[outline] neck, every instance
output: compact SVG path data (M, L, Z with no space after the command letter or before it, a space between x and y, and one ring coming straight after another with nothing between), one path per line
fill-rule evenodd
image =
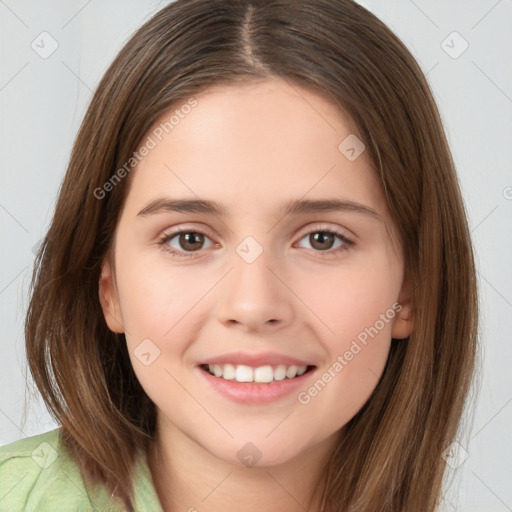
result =
M164 512L215 512L219 510L244 510L244 512L259 512L263 509L267 512L319 512L320 508L322 474L336 441L336 436L327 439L282 464L265 467L248 467L235 465L214 456L175 427L165 431L165 437L160 430L148 453L148 462L157 494Z

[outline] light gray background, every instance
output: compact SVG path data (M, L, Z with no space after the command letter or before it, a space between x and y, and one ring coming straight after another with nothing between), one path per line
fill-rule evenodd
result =
M459 440L469 457L448 475L452 481L443 508L449 512L503 512L512 509L512 444L510 438L512 418L511 354L512 306L511 232L512 222L512 0L436 0L366 0L360 2L377 15L403 40L425 71L438 103L459 173L476 248L482 312L481 341L481 384L470 408L468 428L462 430ZM76 132L100 77L132 32L166 3L153 0L106 0L56 1L0 0L0 215L1 237L0 295L1 329L0 390L0 445L50 430L56 427L37 395L32 397L26 423L22 425L25 396L26 363L23 342L23 323L34 256L33 250L47 229ZM40 52L49 51L51 40L40 43L43 30L59 43L55 53L44 59L30 46L35 39ZM455 59L444 50L459 54L466 40L469 47Z

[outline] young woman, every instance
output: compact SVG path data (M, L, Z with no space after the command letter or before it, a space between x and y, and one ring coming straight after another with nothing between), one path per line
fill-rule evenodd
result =
M435 102L418 64L397 37L370 12L350 0L177 0L160 11L132 37L109 68L94 95L78 135L50 227L37 258L26 325L26 346L31 373L60 429L4 446L0 451L1 510L182 510L430 512L439 508L446 462L443 453L455 438L473 372L477 326L475 270L466 217L454 167Z

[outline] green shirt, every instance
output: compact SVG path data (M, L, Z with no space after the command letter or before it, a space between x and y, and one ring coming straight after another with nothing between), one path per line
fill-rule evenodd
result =
M54 512L58 511L73 512L105 511L114 512L125 510L112 500L106 486L97 486L92 489L85 484L79 467L60 442L60 427L49 432L19 440L10 444L0 447L0 512ZM155 489L150 471L145 456L137 460L134 485L134 507L137 512L163 512Z

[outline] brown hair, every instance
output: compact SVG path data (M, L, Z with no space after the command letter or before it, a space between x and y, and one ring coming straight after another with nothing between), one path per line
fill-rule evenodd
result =
M63 439L91 482L102 482L132 509L133 469L137 450L147 450L156 426L156 408L138 382L130 363L124 335L109 331L97 296L101 265L109 250L130 179L123 179L101 200L95 194L131 156L155 121L173 105L215 84L233 84L275 76L309 89L329 99L354 120L386 194L389 210L403 249L406 280L412 283L415 330L408 340L393 340L385 371L371 398L343 429L344 435L328 463L322 493L322 511L434 511L440 502L445 464L441 453L455 438L473 376L477 341L477 295L474 262L466 216L454 166L436 104L421 69L404 44L373 14L351 0L178 0L163 8L138 30L120 52L99 83L77 136L50 227L37 256L26 323L26 347L31 374L51 413L62 426Z

